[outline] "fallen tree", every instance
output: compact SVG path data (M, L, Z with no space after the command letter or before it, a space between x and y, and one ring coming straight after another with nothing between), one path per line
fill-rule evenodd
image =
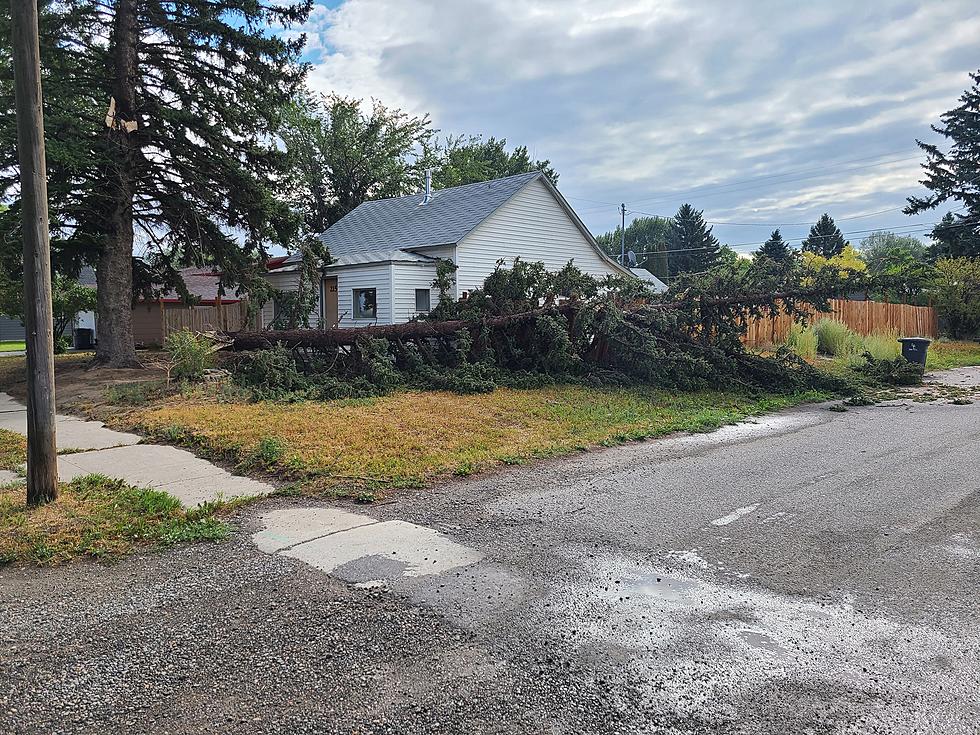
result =
M747 352L741 342L748 318L786 313L805 318L812 310L826 310L828 300L855 286L837 272L805 273L799 263L775 264L764 259L759 263L678 278L666 294L653 294L638 279L595 279L569 265L558 273L548 273L541 264L516 261L511 269L501 266L466 301L452 302L444 294L430 317L401 324L330 330L298 329L228 334L227 341L237 356L237 375L263 397L287 395L330 397L384 391L402 384L470 391L492 390L495 385L567 380L694 389L732 385L790 391L804 390L825 385L828 378L785 350L769 358Z

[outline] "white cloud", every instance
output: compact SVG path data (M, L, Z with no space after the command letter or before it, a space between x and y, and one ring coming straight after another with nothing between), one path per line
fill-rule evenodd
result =
M665 196L673 192L827 165L826 177L753 188L736 186L694 203L710 212L761 212L766 218L815 217L821 212L868 211L900 206L919 178L914 163L855 171L832 163L881 154L883 159L915 154L914 138L929 136L928 125L953 104L967 83L980 31L980 9L965 0L924 4L900 2L795 4L776 1L725 3L671 0L348 0L332 11L319 6L304 30L321 56L309 79L314 88L365 98L373 97L415 113L428 113L443 131L492 134L529 147L536 156L550 158L561 173L561 185L594 230L613 226L614 213L584 199L609 202L662 199L658 205L672 212L682 201ZM898 213L878 219L885 225L910 221Z

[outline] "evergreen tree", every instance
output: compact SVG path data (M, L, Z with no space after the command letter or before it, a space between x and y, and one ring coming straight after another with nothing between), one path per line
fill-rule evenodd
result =
M271 31L305 21L313 0L182 0L179 4L162 0L49 0L42 2L41 41L49 167L49 195L56 256L74 262L95 262L98 282L98 361L113 366L137 365L132 335L133 249L135 231L156 249L157 263L171 277L181 264L217 264L228 282L239 282L262 260L269 242L287 243L295 233L296 219L273 192L284 171L285 155L274 144L276 117L301 83L306 69L298 62L304 39L290 40ZM0 191L14 203L0 219L0 239L18 240L17 169L5 144L0 158ZM11 84L0 81L0 142L12 141L14 121ZM0 35L9 36L9 11L0 10Z
M826 258L831 258L839 255L848 243L832 218L825 212L816 224L812 226L807 237L802 243L801 247L804 252L812 252Z
M557 185L559 176L548 160L533 160L526 146L519 146L509 153L506 149L507 140L489 137L486 141L479 136L468 137L458 136L449 138L435 151L441 160L433 175L433 185L438 188L445 188L484 181L534 171L542 171L552 183Z
M932 126L933 131L950 141L948 153L940 150L939 146L918 141L918 145L926 154L927 160L923 165L925 177L921 182L930 192L926 196L910 196L904 212L910 215L933 209L947 202L959 202L965 211L957 214L947 214L932 233L937 243L937 255L980 254L980 70L970 74L973 85L961 95L959 106L941 115L939 125Z
M706 271L718 263L720 244L703 218L703 211L697 210L690 204L683 204L672 219L667 242L669 261L669 274L672 278L680 273L691 272L697 273Z
M980 233L976 228L970 227L966 217L947 212L939 223L938 222L930 233L930 237L933 241L928 250L930 260L934 261L944 257L956 258L961 257L980 257Z
M757 252L757 256L762 257L766 257L776 262L784 262L790 259L793 255L793 251L782 237L778 228L772 232L770 237Z

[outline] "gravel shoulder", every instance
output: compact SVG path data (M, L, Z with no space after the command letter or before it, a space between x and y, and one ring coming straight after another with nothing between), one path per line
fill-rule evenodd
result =
M327 575L298 559L260 551L251 540L270 511L323 506L308 499L269 498L236 515L239 532L226 544L189 546L109 563L78 563L54 569L0 568L0 732L633 733L975 733L980 716L980 594L980 404L904 402L833 413L814 405L700 436L680 436L579 455L405 493L383 505L335 505L378 521L407 521L436 531L481 555L482 561L441 574L407 576L395 565L354 561Z

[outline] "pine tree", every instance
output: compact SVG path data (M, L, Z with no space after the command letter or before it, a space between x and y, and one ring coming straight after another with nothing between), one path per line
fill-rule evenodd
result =
M807 237L801 245L803 251L815 253L827 258L835 257L842 252L847 243L842 233L830 216L824 213L816 224L812 226Z
M667 242L670 277L685 272L704 272L717 264L720 251L720 244L703 218L703 211L697 210L690 204L683 204L671 221L671 226Z
M114 0L62 0L43 2L41 43L47 117L57 128L46 130L52 181L48 188L57 256L66 260L95 262L98 282L98 361L111 366L137 365L132 337L133 249L135 232L154 248L159 262L171 276L181 264L218 264L228 282L238 282L262 258L269 242L287 243L295 231L296 219L272 191L284 169L285 157L274 144L276 117L300 84L306 69L297 62L304 41L273 34L271 27L288 28L307 19L313 0L297 0L293 5L272 0ZM0 82L0 141L7 142L14 124L9 86ZM17 171L6 157L0 160L0 189L6 197L16 194ZM0 223L0 235L10 237L20 210L16 200ZM9 33L9 13L0 13L0 33ZM68 135L59 134L57 124L75 125Z
M975 257L980 258L980 232L966 225L964 216L960 216L960 221L952 212L947 212L940 222L936 224L930 234L933 243L929 248L929 259L934 261L942 257Z
M757 256L762 257L766 257L776 262L784 262L788 260L792 257L793 251L782 237L778 228L772 232L770 237L757 252Z
M970 74L973 84L960 96L960 105L940 116L941 123L931 129L950 141L949 153L943 152L937 145L916 141L928 157L923 166L925 177L921 182L929 191L928 195L909 197L905 213L910 215L933 209L947 202L958 202L966 209L964 213L947 214L932 233L942 249L972 251L973 255L980 254L980 70Z

